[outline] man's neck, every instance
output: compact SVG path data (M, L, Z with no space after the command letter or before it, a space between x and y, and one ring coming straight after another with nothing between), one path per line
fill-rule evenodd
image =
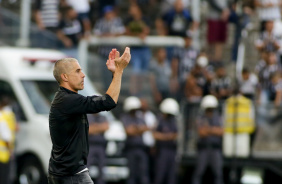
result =
M72 89L69 85L60 84L60 86L65 88L76 93L78 93L78 90L76 90Z

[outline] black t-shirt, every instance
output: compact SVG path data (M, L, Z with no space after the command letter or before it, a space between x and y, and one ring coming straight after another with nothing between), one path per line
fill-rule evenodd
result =
M59 30L61 30L64 34L65 35L71 40L74 46L77 46L82 35L82 28L81 23L78 19L72 20L63 19L60 23L59 26Z
M114 108L117 105L109 95L99 96L91 96L85 97L81 95L62 87L60 87L53 100L50 111L49 118L49 126L52 143L53 144L49 164L49 173L54 175L65 176L73 175L86 168L88 152L89 151L88 134L89 126L86 113L95 113L106 110L108 111Z

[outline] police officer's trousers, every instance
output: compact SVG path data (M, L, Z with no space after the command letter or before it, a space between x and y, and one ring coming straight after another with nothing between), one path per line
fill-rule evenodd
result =
M138 184L136 183L144 184L148 184L150 183L149 178L148 159L148 157L144 149L142 148L129 148L126 153L128 161L128 165L130 174L128 180L127 179L127 184Z
M89 168L94 165L96 165L98 168L99 174L95 181L95 184L103 184L105 183L104 178L103 168L105 165L106 161L105 146L101 145L94 145L89 147L88 164L87 163L88 167Z
M223 167L222 153L221 149L209 148L204 148L206 149L201 149L198 151L197 158L197 162L194 175L193 177L192 184L201 184L201 181L205 171L208 166L210 166L212 170L214 178L214 184L223 184L223 176L222 165Z
M171 149L163 148L164 149L159 149L158 152L156 159L155 181L154 184L163 184L161 183L168 184L175 184L176 182L176 151L175 149Z

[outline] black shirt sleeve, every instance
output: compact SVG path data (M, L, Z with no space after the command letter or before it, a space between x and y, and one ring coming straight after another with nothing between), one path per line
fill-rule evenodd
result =
M103 111L108 111L116 107L116 103L114 101L110 96L106 94L102 96L89 96L85 97L79 94L71 94L66 96L63 103L61 104L63 105L64 113L69 114L77 114L88 113L86 114L93 113L97 113Z

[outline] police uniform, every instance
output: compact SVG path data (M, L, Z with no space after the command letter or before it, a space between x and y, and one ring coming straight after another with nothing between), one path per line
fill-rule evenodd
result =
M156 160L155 183L153 184L160 184L164 183L169 184L175 184L176 182L176 151L177 149L176 140L172 140L164 141L157 140L156 143L157 153ZM159 119L158 125L155 131L158 132L166 134L167 133L177 133L176 118L173 116L168 116L168 118L164 118L162 115Z
M91 167L89 166L95 165L98 167L99 173L95 183L98 184L104 184L103 168L105 165L106 161L106 157L105 150L107 142L104 136L104 133L99 133L101 134L94 134L96 135L90 134L89 135L89 148L88 162L87 164L89 169ZM107 121L105 117L97 114L96 115L90 114L88 115L87 115L90 127L93 124L99 124Z
M129 179L128 177L127 184L133 184L137 183L144 184L148 184L150 183L149 179L148 166L148 157L145 150L145 146L143 140L142 135L132 136L127 135L126 146L126 156L128 160L128 165L130 172ZM146 125L143 119L140 118L136 116L133 116L129 114L126 114L122 115L121 120L122 121L125 128L126 128L131 125Z
M210 135L199 139L197 143L197 160L196 169L193 178L192 184L200 184L205 171L208 165L209 166L210 166L213 172L214 176L214 184L223 184L223 179L222 168L223 164L222 155L222 137L218 136ZM206 116L205 115L199 118L197 123L198 127L206 126L207 125L211 127L222 127L221 117L217 114L212 114L214 115L210 118Z

